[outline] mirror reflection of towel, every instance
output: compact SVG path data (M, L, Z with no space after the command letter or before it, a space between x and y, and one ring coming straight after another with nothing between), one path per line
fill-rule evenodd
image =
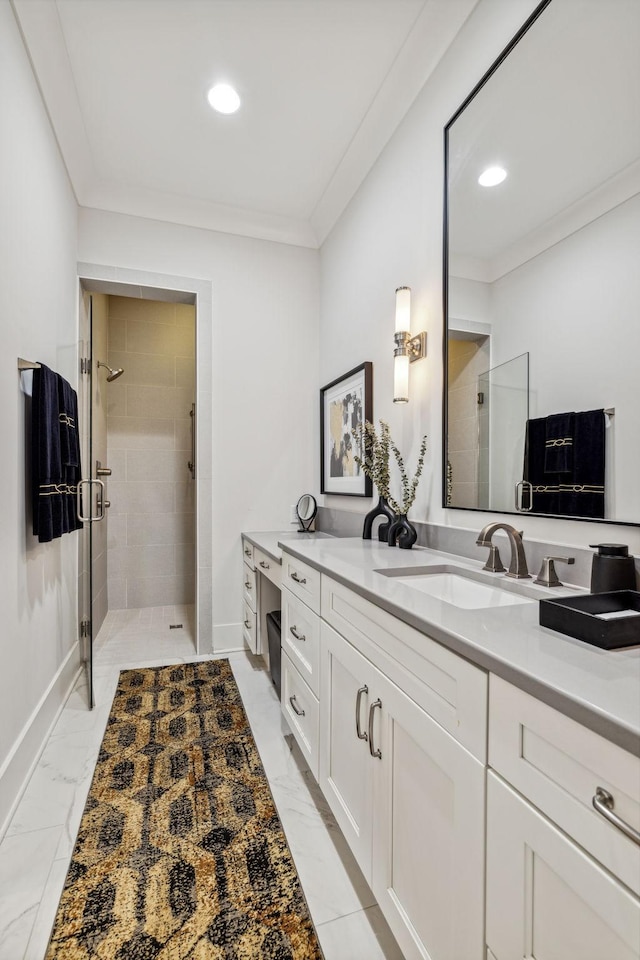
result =
M570 473L573 468L574 434L574 413L564 413L548 416L545 420L545 434L544 469L545 473Z
M603 409L554 416L555 424L549 428L548 421L552 418L536 418L528 421L525 442L524 478L532 484L532 511L544 514L604 519L605 443L605 417ZM559 418L571 416L573 420L572 466L570 471L547 472L547 448L548 430L557 430Z

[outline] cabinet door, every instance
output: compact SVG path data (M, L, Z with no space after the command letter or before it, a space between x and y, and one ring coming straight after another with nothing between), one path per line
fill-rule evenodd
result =
M377 671L349 644L326 624L321 623L320 744L319 783L332 811L366 878L371 882L371 863L373 764L369 749L367 723L370 704ZM358 706L358 730L356 708Z
M640 955L640 904L634 896L541 814L494 774L488 774L487 901L487 943L497 960L519 960L537 957L552 960L637 960Z
M482 960L484 953L484 877L485 767L394 684L384 679L375 694L382 702L380 713L380 734L375 734L382 756L374 761L373 892L407 960Z

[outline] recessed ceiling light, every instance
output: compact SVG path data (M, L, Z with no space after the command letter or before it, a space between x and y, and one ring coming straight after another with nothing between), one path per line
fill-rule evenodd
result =
M207 98L212 108L221 113L226 114L231 114L237 111L240 105L240 97L233 87L224 83L220 83L215 85L208 91Z
M479 184L486 187L494 186L504 181L507 176L507 172L502 167L494 166L484 170L477 180Z

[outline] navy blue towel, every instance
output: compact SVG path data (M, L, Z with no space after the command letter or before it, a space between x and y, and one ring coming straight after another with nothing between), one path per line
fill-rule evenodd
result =
M33 532L40 542L48 542L83 526L77 517L76 502L77 483L81 477L77 420L77 395L68 383L43 364L33 371L32 426L32 480Z

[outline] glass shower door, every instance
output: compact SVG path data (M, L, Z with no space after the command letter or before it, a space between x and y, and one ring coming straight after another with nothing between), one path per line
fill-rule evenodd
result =
M523 478L524 446L527 421L529 417L529 354L525 353L493 368L478 377L478 506L485 509L513 512L516 484Z
M78 401L80 449L82 477L77 503L80 518L93 517L93 485L86 481L91 478L92 456L92 392L91 332L92 318L91 295L81 290L80 297L80 321ZM85 668L88 705L90 709L94 707L93 673L93 641L92 618L93 588L92 563L93 545L93 523L91 519L83 520L83 526L79 533L79 547L78 612L80 655Z

